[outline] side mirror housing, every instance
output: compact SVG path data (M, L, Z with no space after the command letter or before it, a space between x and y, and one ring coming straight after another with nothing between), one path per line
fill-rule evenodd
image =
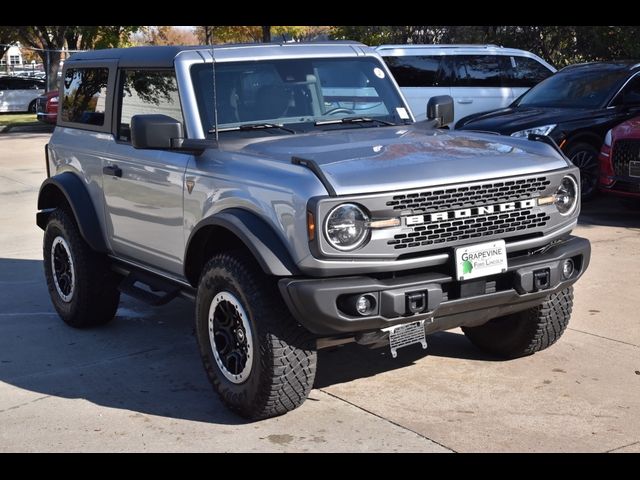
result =
M131 119L130 130L131 128L131 143L134 148L139 149L169 149L174 148L177 140L184 138L184 130L181 122L165 115L159 114L145 114L141 115L134 115Z
M427 105L427 119L432 120L438 120L440 128L453 123L454 115L454 105L452 97L448 95L443 95L441 96L435 96L430 98Z

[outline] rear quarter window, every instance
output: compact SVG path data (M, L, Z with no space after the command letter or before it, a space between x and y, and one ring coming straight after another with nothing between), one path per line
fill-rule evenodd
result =
M68 68L65 73L63 81L63 93L61 119L66 122L100 126L104 125L104 120L107 102L106 96L109 72L107 68Z
M383 57L397 82L400 87L426 87L443 86L440 81L441 73L441 56L390 56L388 57Z
M507 83L512 87L525 87L529 88L534 86L554 73L537 60L527 57L511 56L509 58L510 64L508 70Z

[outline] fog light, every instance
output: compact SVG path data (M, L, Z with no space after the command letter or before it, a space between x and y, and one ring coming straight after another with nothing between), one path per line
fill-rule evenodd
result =
M572 259L568 259L563 262L562 267L562 272L564 279L569 279L572 275L574 271L574 263Z
M365 295L358 297L356 304L356 308L357 312L361 315L365 315L371 311L373 306L372 301L372 297Z

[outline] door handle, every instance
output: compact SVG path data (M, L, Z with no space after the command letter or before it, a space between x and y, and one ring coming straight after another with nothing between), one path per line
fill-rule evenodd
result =
M473 99L469 98L460 98L456 100L458 101L457 102L461 104L469 104L473 103Z
M111 165L103 167L103 174L116 177L122 177L122 169L120 168L116 165Z

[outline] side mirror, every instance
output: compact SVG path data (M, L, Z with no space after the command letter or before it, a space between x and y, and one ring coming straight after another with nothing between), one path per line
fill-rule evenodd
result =
M427 105L427 119L432 120L438 120L440 127L453 123L454 117L454 105L452 97L448 95L443 95L441 96L435 96L430 98Z
M142 115L134 115L131 119L130 127L131 131L131 143L134 148L139 149L170 149L175 147L176 143L184 138L184 132L182 123L168 116L160 114L146 114Z

